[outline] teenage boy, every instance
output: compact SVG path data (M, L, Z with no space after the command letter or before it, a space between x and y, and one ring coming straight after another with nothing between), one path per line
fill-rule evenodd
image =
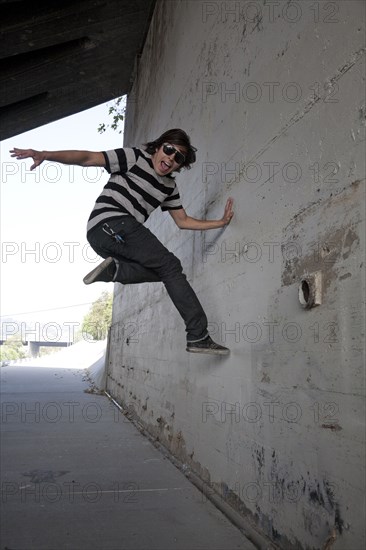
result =
M124 148L102 152L80 151L41 151L14 148L10 154L18 159L33 158L32 171L45 160L74 165L104 167L111 176L97 199L87 224L87 238L94 251L106 259L84 278L85 285L98 281L132 284L147 282L163 282L171 299L185 322L187 335L187 352L227 355L229 350L213 341L207 331L207 317L195 293L186 278L179 260L143 225L153 210L160 206L163 211L168 211L179 229L204 230L220 228L230 223L233 216L232 199L227 200L223 217L219 220L200 220L188 216L182 205L178 189L172 173L179 172L183 168L189 169L196 159L196 150L191 144L189 136L182 129L172 129L141 147Z

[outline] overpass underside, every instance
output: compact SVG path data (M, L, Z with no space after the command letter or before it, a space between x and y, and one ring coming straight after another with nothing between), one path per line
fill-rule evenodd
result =
M130 92L134 68L143 46L155 0L90 0L50 2L45 0L34 2L9 0L0 2L0 115L1 119L0 141L92 107Z

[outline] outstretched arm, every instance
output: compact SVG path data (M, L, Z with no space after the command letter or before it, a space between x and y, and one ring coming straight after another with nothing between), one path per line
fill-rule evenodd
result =
M180 229L201 230L215 229L223 227L229 224L234 214L232 209L233 203L233 199L229 198L226 203L223 217L219 220L199 220L188 216L183 208L169 211L173 219L177 225Z
M105 167L105 161L104 156L101 152L81 151L76 150L56 151L39 151L31 149L23 149L15 148L10 151L12 157L14 157L18 160L20 160L31 157L34 162L30 169L32 170L39 166L44 160L57 162L65 164L84 166L98 166Z

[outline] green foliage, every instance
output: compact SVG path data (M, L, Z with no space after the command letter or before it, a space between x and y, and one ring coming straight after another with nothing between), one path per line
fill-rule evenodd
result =
M120 126L124 119L125 115L126 106L125 105L125 101L121 106L121 103L125 96L120 97L115 99L112 105L108 110L108 115L113 118L111 124L100 123L98 129L98 133L102 134L109 128L116 131L121 134L123 130L122 130Z
M27 356L26 352L26 348L25 348L17 335L13 335L8 338L0 348L0 360L5 361L14 360L23 358Z
M88 336L95 340L104 340L107 336L109 327L110 327L112 319L112 314L113 294L105 291L92 305L90 310L84 318L82 325L82 330L83 334Z

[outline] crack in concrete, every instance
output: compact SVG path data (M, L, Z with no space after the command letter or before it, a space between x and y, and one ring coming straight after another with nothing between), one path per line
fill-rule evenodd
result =
M349 61L339 68L335 75L328 80L325 84L329 83L329 85L324 87L325 90L323 94L317 96L307 102L302 110L297 111L290 119L280 130L277 134L273 137L244 165L242 170L239 171L239 176L243 176L246 165L253 163L267 151L271 146L275 142L286 133L286 131L305 117L318 102L325 99L327 96L329 87L337 82L361 59L362 55L366 52L366 48L362 48L355 52ZM233 159L242 148L242 147L234 152L227 162ZM229 189L235 182L226 184ZM257 189L265 184L261 183Z

